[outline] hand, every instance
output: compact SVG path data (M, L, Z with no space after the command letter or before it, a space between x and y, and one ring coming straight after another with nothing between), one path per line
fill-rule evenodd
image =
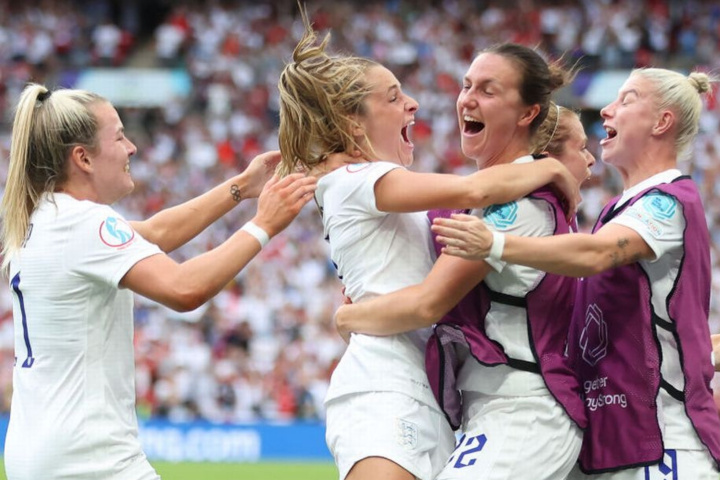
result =
M296 173L280 179L275 175L268 181L259 196L257 212L253 220L255 224L262 228L272 237L287 227L300 211L313 197L317 182L317 178L304 176L303 174Z
M488 230L483 221L473 215L459 214L454 214L449 218L435 218L431 229L437 236L437 241L444 245L442 253L470 260L482 260L488 256L493 242L492 232Z
M579 204L581 200L580 189L580 185L576 177L560 162L553 158L538 160L538 161L551 163L556 170L556 174L552 186L557 192L560 198L564 200L563 205L565 209L567 221L571 221L575 215Z
M711 339L713 348L713 352L715 361L714 368L716 372L720 372L720 334L712 334Z
M343 296L343 304L347 305L353 303L351 299L346 294L346 287L343 286L341 292Z
M346 328L343 321L342 322L343 311L348 308L349 304L346 302L345 304L340 306L336 312L334 318L336 328L345 343L349 344L351 332Z
M273 150L257 155L250 163L243 173L247 179L247 184L242 193L244 198L257 198L260 194L265 184L272 176L281 159L281 155L279 150Z

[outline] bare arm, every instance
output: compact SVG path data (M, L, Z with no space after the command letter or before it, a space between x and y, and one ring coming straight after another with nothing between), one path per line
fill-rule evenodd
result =
M388 212L404 212L428 210L434 208L480 208L494 204L502 204L525 196L544 185L552 183L568 201L570 215L574 214L579 196L579 188L574 177L561 163L554 159L542 159L530 163L498 165L484 169L467 176L440 174L417 173L402 169L396 169L389 172L376 182L375 187L376 200L378 209Z
M270 151L255 157L244 172L197 197L179 205L162 210L147 220L130 222L134 229L147 240L157 245L166 253L173 251L189 241L218 219L228 212L242 200L259 196L263 186L271 176L280 158L280 151Z
M506 262L523 265L551 273L576 277L584 277L644 259L650 260L655 258L654 252L637 232L627 227L610 223L604 226L594 234L569 234L546 237L524 237L509 235L505 236L505 244L501 258ZM436 239L447 246L443 248L443 253L469 259L487 258L493 242L493 236L481 220L471 215L455 215L449 219L435 219L432 230L439 235Z
M260 243L252 236L240 229L217 248L179 264L165 254L159 254L144 259L135 264L125 275L119 284L124 287L178 311L187 311L197 308L215 295L244 268L261 249ZM317 181L312 177L305 177L301 174L293 174L279 181L275 176L268 182L260 195L256 215L252 221L267 232L272 237L285 228L312 197Z
M483 261L470 261L442 255L437 261L429 274L422 283L365 301L341 306L337 311L335 318L338 331L347 340L350 332L378 335L391 335L429 326L436 322L462 299L471 289L485 278L491 267Z

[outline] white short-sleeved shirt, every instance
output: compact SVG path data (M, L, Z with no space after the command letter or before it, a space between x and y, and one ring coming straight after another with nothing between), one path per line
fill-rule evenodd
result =
M147 462L138 441L135 401L133 338L133 292L118 287L119 282L131 267L140 260L160 252L159 248L140 237L121 216L108 206L77 200L65 194L54 194L55 204L45 196L31 218L30 232L23 247L10 261L10 278L13 300L16 364L14 368L12 406L5 453L5 464L10 479L116 479L119 472L138 471L139 463Z
M550 394L540 374L515 369L505 365L489 367L481 365L465 352L466 358L458 374L458 387L462 390L501 396L545 395ZM539 237L553 235L556 229L556 220L552 206L543 199L526 197L503 205L496 205L472 212L481 218L490 230L520 236ZM526 312L524 308L492 302L485 320L487 337L502 344L507 355L516 359L535 362L530 343ZM486 277L484 281L491 290L522 298L543 279L546 273L529 267L488 259L488 264L494 269ZM523 156L512 163L525 163L533 161L532 156Z
M330 244L331 256L346 290L345 294L356 303L422 282L432 267L434 257L429 228L429 221L425 212L409 213L388 213L377 210L374 189L377 180L400 165L386 162L372 162L342 167L320 179L315 196L323 215L324 233ZM428 405L436 405L425 372L424 352L430 329L421 329L409 333L385 337L352 334L348 347L332 376L326 401L351 393L371 391L394 391L406 394Z
M685 229L685 221L681 205L672 197L660 192L650 192L611 220L611 223L627 227L639 234L655 254L655 260L640 260L640 264L650 278L652 305L655 313L665 321L671 322L667 311L667 299L673 288L683 256L683 233ZM665 448L690 449L703 449L702 444L696 434L682 404L661 388L658 395L658 412ZM656 329L662 350L661 373L664 379L680 391L684 391L684 376L682 372L677 344L671 332L660 328ZM672 169L657 174L625 191L616 205L620 208L630 199L645 189L658 185L672 182L682 174L679 170Z

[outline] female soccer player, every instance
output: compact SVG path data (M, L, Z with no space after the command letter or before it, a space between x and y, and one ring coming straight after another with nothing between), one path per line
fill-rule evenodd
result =
M435 228L445 239L447 253L479 259L490 250L480 245L495 244L494 255L508 262L519 263L555 273L581 277L568 345L569 355L582 382L589 419L580 460L580 470L571 477L607 480L643 479L717 480L720 457L720 424L710 384L713 375L712 346L707 322L711 287L709 237L702 204L696 185L676 168L678 159L688 150L698 130L701 105L700 95L710 90L710 78L696 71L688 76L665 69L650 68L634 70L620 90L617 99L601 110L607 137L601 141L603 161L615 167L623 177L624 193L608 202L591 233L536 239L507 236L502 249L503 237L484 231L478 222L443 221Z
M166 254L186 243L245 197L257 196L267 177L264 163L278 160L277 153L256 158L246 172L181 205L163 211L142 222L128 221L110 206L130 193L134 186L130 171L130 161L137 147L125 136L123 125L114 107L102 97L85 91L65 89L53 91L33 83L22 92L13 125L9 172L2 202L2 230L3 260L13 293L16 362L13 375L13 395L4 459L8 480L68 479L146 480L159 478L143 453L138 438L135 400L133 338L133 291L179 311L193 310L221 290L260 250L263 244L286 226L312 197L316 180L299 175L270 180L260 194L257 213L249 223L216 248L179 265Z

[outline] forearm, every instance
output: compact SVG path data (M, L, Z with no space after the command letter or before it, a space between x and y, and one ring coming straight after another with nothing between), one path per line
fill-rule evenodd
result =
M157 245L165 252L170 252L185 244L204 230L215 221L227 213L241 201L246 198L243 194L247 181L245 174L240 174L215 187L209 191L182 204L162 210L145 221L137 222L131 222L133 226L144 238Z
M344 305L339 308L335 318L337 327L339 331L359 333L382 336L398 334L429 326L436 322L443 315L421 301L420 286L416 285L395 292L352 304Z
M502 260L509 263L524 265L546 272L573 277L586 277L604 271L613 266L613 249L593 235L579 233L538 238L509 235L505 236L505 244L502 255Z
M540 188L559 179L561 174L560 164L554 160L538 160L530 163L498 165L476 172L470 176L475 184L475 189L484 193L483 204L474 206L478 208L494 204L503 204L526 196Z
M168 299L168 306L177 310L193 310L206 302L216 295L235 278L238 274L261 250L260 243L254 238L244 231L238 231L222 244L216 248L180 264L175 277L178 295L173 299Z

